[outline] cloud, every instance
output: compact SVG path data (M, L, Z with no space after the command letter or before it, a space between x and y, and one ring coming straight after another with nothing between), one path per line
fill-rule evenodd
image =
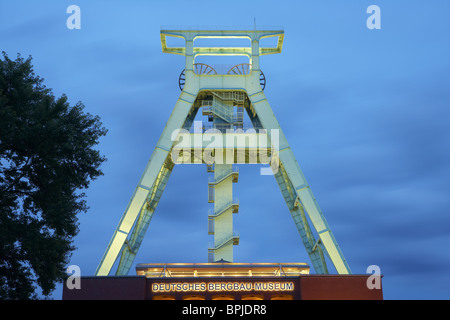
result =
M284 24L285 40L282 54L261 57L261 66L267 78L266 96L344 254L355 273L365 273L368 264L378 264L383 269L386 298L412 298L449 297L443 282L447 284L449 230L450 158L450 95L448 89L450 78L450 47L444 30L448 30L447 4L410 3L406 14L403 5L388 3L382 4L382 30L370 31L365 27L366 9L359 4L310 4L287 2L276 8L250 3L242 4L242 12L255 12L257 25ZM184 67L184 57L162 54L159 37L160 24L192 24L192 17L198 17L200 2L191 4L166 2L149 4L113 2L103 5L91 3L80 4L82 11L82 30L70 31L65 27L66 5L56 1L2 4L8 13L0 30L3 47L13 58L18 51L25 56L32 53L36 71L57 94L66 93L71 101L83 100L89 112L100 115L109 132L99 147L109 160L104 166L105 175L94 182L87 192L91 212L80 218L81 230L72 262L83 266L84 272L93 272L111 237L179 96L178 76ZM204 166L175 166L135 262L201 262L207 260L207 242L213 239L207 235L207 176ZM247 262L310 261L274 178L259 176L259 166L241 166L239 183L233 185L235 194L240 200L240 212L234 216L234 228L241 233L241 244L235 248L236 260ZM251 16L246 23L231 6L219 8L227 19L201 12L203 25L254 24ZM216 10L215 4L209 1L207 7Z

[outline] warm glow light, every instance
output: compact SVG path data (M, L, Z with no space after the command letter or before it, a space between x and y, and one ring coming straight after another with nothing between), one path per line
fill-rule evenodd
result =
M196 263L192 264L176 263L168 264L141 264L136 267L136 271L138 275L144 275L149 278L154 278L175 277L179 278L186 277L243 277L286 277L299 276L305 274L309 274L309 265L302 263L214 263Z
M203 282L182 282L180 283L164 282L152 284L152 292L164 293L169 292L202 292L206 291L213 292L236 291L294 291L294 282L211 282L207 283Z

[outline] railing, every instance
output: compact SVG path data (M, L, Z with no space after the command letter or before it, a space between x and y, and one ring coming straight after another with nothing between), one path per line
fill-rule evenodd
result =
M231 124L227 123L219 124L207 123L203 124L202 129L202 133L206 132L204 131L215 129L222 133L227 133L227 129L233 131L230 133L244 133L242 132L236 131L238 130L245 131L254 129L256 134L257 132L258 134L257 130L261 130L265 129L261 126L256 126L256 128L253 124L249 123L242 123L242 122L238 124ZM193 128L191 131L193 132Z
M208 221L208 234L212 235L213 234L215 233L215 222L213 218L209 218Z
M214 250L208 250L208 262L215 262L215 255Z
M212 130L214 129L221 133L227 133L227 130L231 130L229 133L267 133L265 132L258 132L265 129L261 126L255 126L251 123L225 123L215 124L211 122L203 123L201 127L196 127L192 126L190 127L186 126L182 128L190 133L200 133L200 128L202 134L209 130L209 133L213 133ZM255 130L255 132L249 131L251 132L245 132L249 130Z
M217 99L212 100L202 100L202 109L203 115L210 113L212 113L218 116L229 123L234 122L242 121L243 117L243 107L238 108L236 116L234 113L233 107L225 104Z
M221 181L230 175L234 173L239 173L239 168L237 167L233 167L228 170L224 172L219 176L215 177L209 177L209 183L211 184L215 184Z
M244 101L246 96L244 92L240 91L212 91L211 93L222 100L229 101L243 102Z
M208 202L210 203L214 203L215 199L215 190L213 185L209 185L211 186L208 186Z
M221 30L230 31L237 31L246 30L251 31L255 30L255 31L266 30L277 30L284 31L284 26L264 26L258 25L256 30L254 25L241 25L225 26L211 25L207 26L203 25L202 26L198 25L188 25L190 26L185 25L181 26L182 25L162 25L159 30L166 30L170 31L185 30L195 31L200 30L206 30L223 31Z
M209 217L216 217L220 215L225 212L228 208L239 205L239 199L236 198L231 201L228 202L217 208L213 209L209 209L209 212L208 210Z
M209 250L215 250L219 249L231 241L233 241L233 244L238 238L239 240L239 233L238 231L234 231L232 235L233 236L226 237L224 241L219 242L218 246L217 244L216 246L214 242L209 242L208 249Z

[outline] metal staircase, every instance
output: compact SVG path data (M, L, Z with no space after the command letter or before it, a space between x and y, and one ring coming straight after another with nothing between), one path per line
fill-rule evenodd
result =
M235 168L230 168L230 170L228 170L222 173L220 176L216 177L210 177L209 180L209 184L212 185L216 185L220 183L226 179L231 176L232 178L232 182L236 183L238 180L239 171L237 167L233 167Z
M228 245L238 245L239 243L240 238L239 233L235 231L232 235L219 242L218 244L214 243L209 243L208 250L208 262L214 262L217 260L215 256L216 255L216 251Z
M230 209L232 210L232 213L238 213L239 211L239 201L238 199L234 199L234 200L227 203L215 210L210 209L209 211L208 220L208 234L210 235L214 235L215 233L215 219Z

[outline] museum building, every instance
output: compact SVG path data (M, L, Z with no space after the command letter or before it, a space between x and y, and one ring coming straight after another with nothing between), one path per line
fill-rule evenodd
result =
M63 300L362 300L383 300L382 289L370 289L367 284L370 275L317 275L309 274L310 266L305 263L241 263L215 262L213 263L199 263L137 264L136 269L136 276L109 276L81 277L79 289L70 289L65 285L63 291Z

